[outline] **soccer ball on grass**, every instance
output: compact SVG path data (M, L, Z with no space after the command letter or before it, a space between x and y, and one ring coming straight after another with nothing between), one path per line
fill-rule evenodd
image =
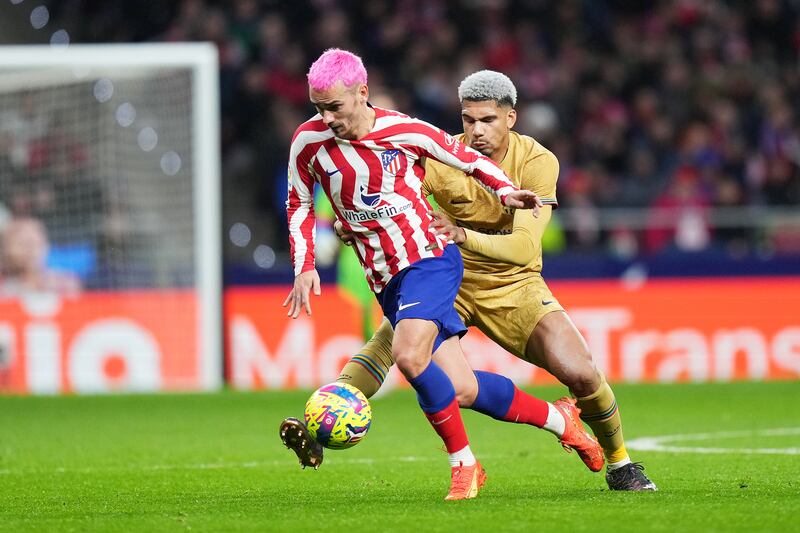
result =
M364 438L370 426L372 416L370 404L362 392L355 387L345 383L334 383L324 386L315 391L306 403L304 415L307 428L310 434L321 444L325 447L333 449L345 449L353 446Z

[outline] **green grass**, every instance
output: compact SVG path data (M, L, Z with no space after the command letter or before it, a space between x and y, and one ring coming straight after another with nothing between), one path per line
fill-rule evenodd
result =
M286 531L533 531L731 531L798 530L800 505L800 456L633 452L633 459L642 461L661 491L647 494L614 493L607 490L602 475L588 472L574 455L564 453L551 435L529 427L499 423L470 412L465 414L473 448L488 470L488 482L478 499L465 502L443 502L450 478L446 458L408 390L373 400L374 420L369 436L352 450L329 452L320 471L300 470L292 453L281 446L276 431L282 417L299 413L308 392L86 397L0 398L0 530L9 531ZM735 430L800 427L800 382L714 385L615 386L627 438ZM669 443L682 446L800 448L800 434ZM553 400L561 389L540 388L536 394Z

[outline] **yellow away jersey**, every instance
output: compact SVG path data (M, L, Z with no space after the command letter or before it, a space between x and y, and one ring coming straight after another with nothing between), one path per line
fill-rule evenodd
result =
M461 227L489 235L508 235L512 233L515 210L502 205L495 195L480 186L478 182L459 171L429 158L426 164L426 175L423 185L423 192L427 195L432 195L442 210ZM500 165L505 172L519 188L531 190L537 194L545 205L557 206L556 193L556 184L559 168L557 158L547 149L532 138L511 131L508 151ZM469 274L487 274L496 275L510 281L524 277L533 272L540 273L542 266L541 243L536 241L534 259L523 267L500 262L461 248L466 272L465 277ZM466 137L463 133L457 138L464 143ZM523 213L533 219L532 211L528 210Z

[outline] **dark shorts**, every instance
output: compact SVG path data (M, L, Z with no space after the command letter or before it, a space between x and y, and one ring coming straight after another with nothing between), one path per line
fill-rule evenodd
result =
M456 335L461 337L468 331L454 307L455 298L460 286L463 275L463 264L460 251L456 245L447 245L442 256L422 259L405 268L392 278L383 291L376 295L386 317L394 328L401 319L421 319L433 321L439 329L433 348L434 353L444 340Z

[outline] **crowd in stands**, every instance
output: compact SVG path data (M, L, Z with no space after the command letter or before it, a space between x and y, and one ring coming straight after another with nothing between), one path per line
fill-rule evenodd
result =
M251 212L251 224L278 251L287 249L283 204L288 146L294 129L314 112L307 101L306 71L310 63L327 47L343 47L363 55L369 74L371 94L391 99L399 110L459 133L460 109L456 89L462 77L483 67L504 72L516 83L519 93L517 131L533 136L556 153L561 165L558 195L563 214L555 226L564 228L567 248L653 254L676 248L691 251L715 246L740 252L767 245L800 254L798 227L752 232L750 220L713 227L711 207L755 207L795 209L800 205L800 0L683 0L640 2L617 0L463 0L455 3L424 0L311 0L294 2L243 0L183 0L165 8L164 3L65 0L53 3L53 13L71 32L74 42L113 41L213 41L219 48L226 225ZM604 208L644 208L634 221L612 227L602 224Z

